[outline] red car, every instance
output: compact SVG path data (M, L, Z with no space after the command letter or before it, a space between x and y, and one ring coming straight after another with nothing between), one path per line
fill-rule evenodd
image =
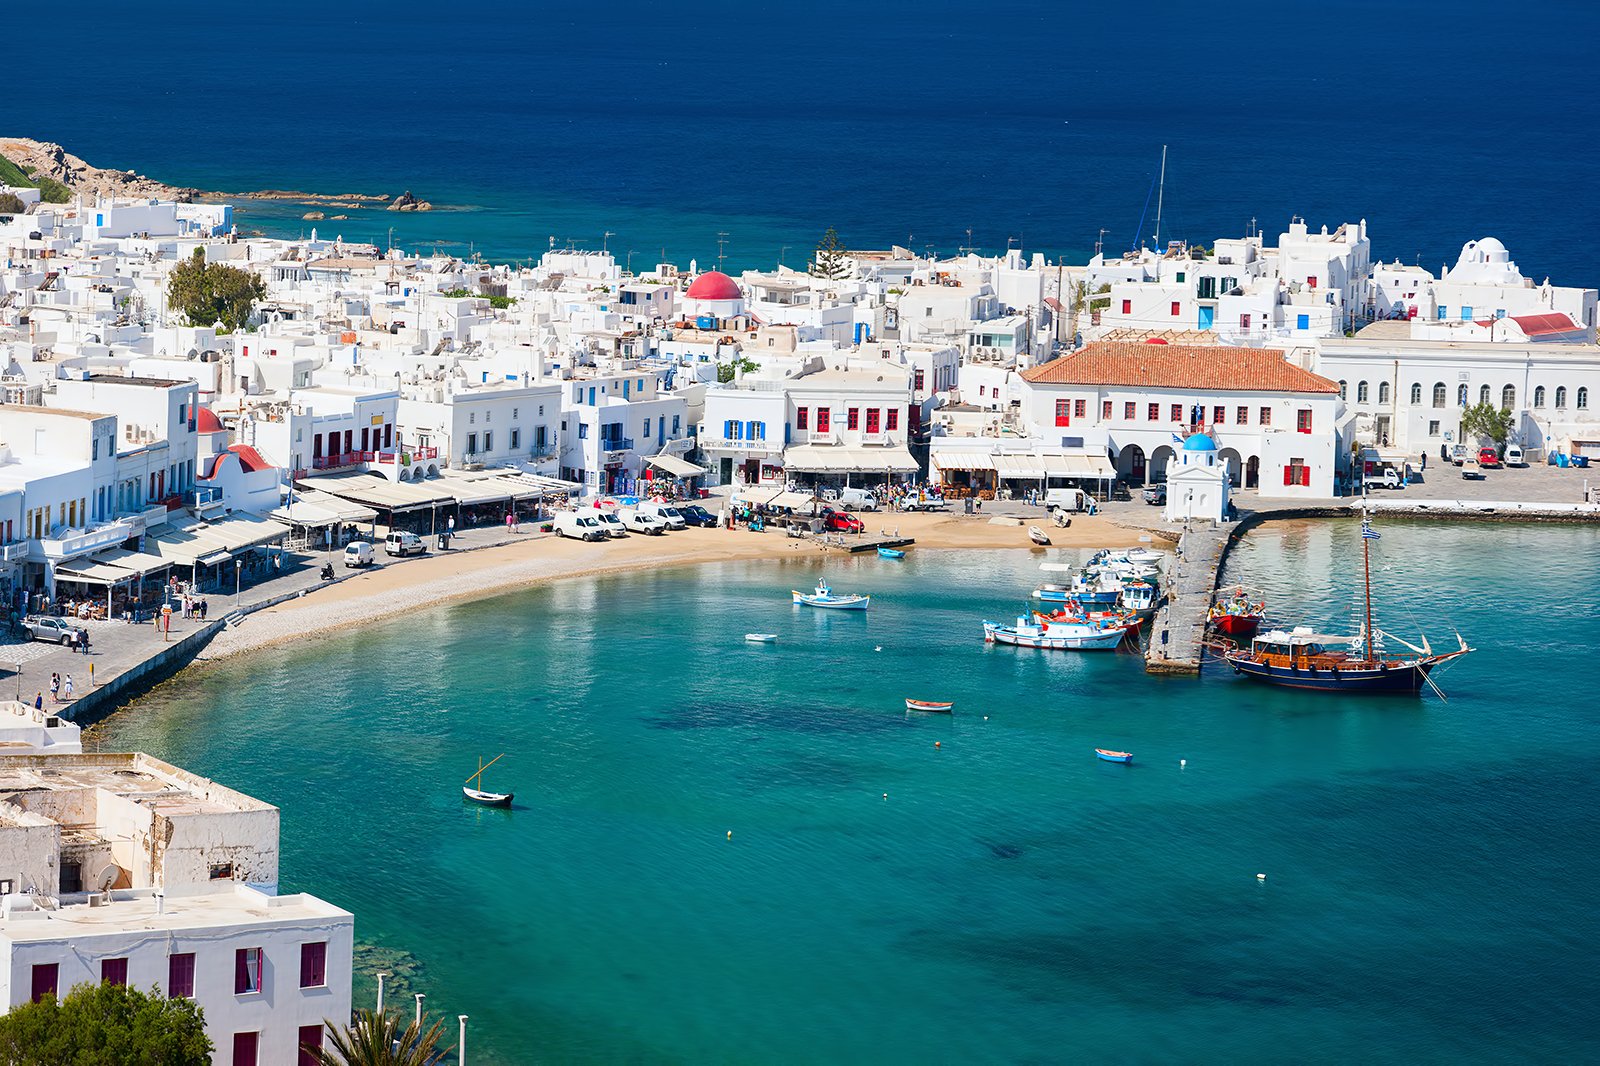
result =
M858 533L864 531L864 523L855 515L841 510L825 509L822 514L826 530L853 533Z
M1486 446L1481 448L1478 454L1478 463L1481 468L1499 468L1501 464L1497 449Z

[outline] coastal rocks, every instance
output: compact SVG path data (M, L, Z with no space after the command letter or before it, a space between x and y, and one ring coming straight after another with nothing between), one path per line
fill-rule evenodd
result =
M433 209L433 205L427 201L416 198L410 191L406 189L388 205L387 210L394 211L428 211Z
M325 212L317 211L310 211L302 215L303 220L322 220L326 218ZM338 216L342 218L343 216Z
M52 179L82 194L174 200L178 202L193 202L201 193L196 189L170 186L153 180L132 170L111 170L94 167L57 144L25 138L0 138L0 153L34 177Z

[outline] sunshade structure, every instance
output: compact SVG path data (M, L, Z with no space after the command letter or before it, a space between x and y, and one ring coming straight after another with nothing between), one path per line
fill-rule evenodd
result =
M852 447L833 445L794 445L784 451L784 466L786 470L804 473L829 474L848 473L905 473L917 471L918 465L904 446L884 447Z
M707 474L707 470L681 458L663 453L645 458L647 464L678 478L690 478Z
M326 526L370 524L376 520L377 512L368 506L312 489L295 489L290 500L269 512L268 516L276 520L303 527L318 528Z
M214 519L203 519L187 516L169 518L167 525L151 532L145 539L146 551L174 565L193 567L200 566L219 566L249 549L284 540L288 530L283 524L250 513L235 511Z

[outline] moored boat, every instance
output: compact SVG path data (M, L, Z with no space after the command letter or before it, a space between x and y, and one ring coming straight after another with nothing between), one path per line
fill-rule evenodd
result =
M1253 601L1241 585L1231 597L1219 599L1208 611L1208 623L1218 632L1236 639L1247 639L1255 634L1265 616L1265 602L1260 600Z
M1365 579L1365 622L1357 636L1323 636L1304 626L1256 635L1248 648L1226 651L1223 658L1237 673L1266 683L1305 690L1419 694L1425 684L1439 691L1428 674L1438 666L1472 651L1458 633L1459 649L1434 654L1424 635L1420 648L1375 628L1373 623L1370 558L1371 542L1381 536L1363 517L1362 532ZM1410 654L1387 654L1381 650L1386 637L1404 646Z
M865 610L869 608L870 596L856 595L835 595L825 581L819 580L814 592L808 594L792 589L793 602L798 605L805 605L819 608L845 610Z
M953 702L928 701L905 698L905 704L907 711L918 711L938 713L950 713L953 709Z
M747 633L744 638L746 642L757 643L774 643L778 640L778 635L774 633Z
M1105 761L1126 764L1130 764L1133 758L1132 753L1105 749L1096 748L1095 752L1098 758Z
M1101 628L1086 624L1069 622L1038 624L1029 624L1026 619L1019 618L1016 625L1010 626L988 621L984 621L984 635L987 642L1005 645L1052 650L1113 650L1120 644L1126 635L1126 630L1119 627Z
M1137 614L1141 619L1150 617L1155 611L1159 600L1159 591L1153 583L1145 581L1131 581L1124 583L1120 599L1120 606Z
M877 548L877 553L881 558L890 559L903 559L906 553L902 550L894 549L881 546Z
M496 793L470 787L475 780L481 786L484 771L505 756L503 752L485 765L481 758L478 771L467 778L462 790L465 799L484 806L497 807L510 807L514 797L512 793Z

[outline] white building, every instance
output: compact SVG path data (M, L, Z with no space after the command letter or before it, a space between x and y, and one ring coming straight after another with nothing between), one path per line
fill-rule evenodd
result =
M1166 479L1168 465L1185 440L1197 433L1208 434L1217 445L1219 460L1236 486L1261 489L1262 495L1324 497L1335 495L1335 474L1342 472L1341 409L1337 384L1288 363L1277 350L1215 346L1101 342L1024 373L1023 420L1035 437L1069 448L1084 448L1114 457L1119 479L1134 485Z
M1229 514L1231 484L1225 465L1218 461L1216 444L1209 435L1197 433L1185 440L1177 455L1176 462L1168 466L1167 495L1164 516L1167 522L1183 522L1193 520L1222 522Z
M325 1020L338 1024L350 1015L353 916L307 893L278 896L278 809L142 754L0 756L0 1011L49 995L64 996L74 985L103 981L192 998L201 1008L220 1061L249 1066L294 1063L305 1042L321 1045Z

